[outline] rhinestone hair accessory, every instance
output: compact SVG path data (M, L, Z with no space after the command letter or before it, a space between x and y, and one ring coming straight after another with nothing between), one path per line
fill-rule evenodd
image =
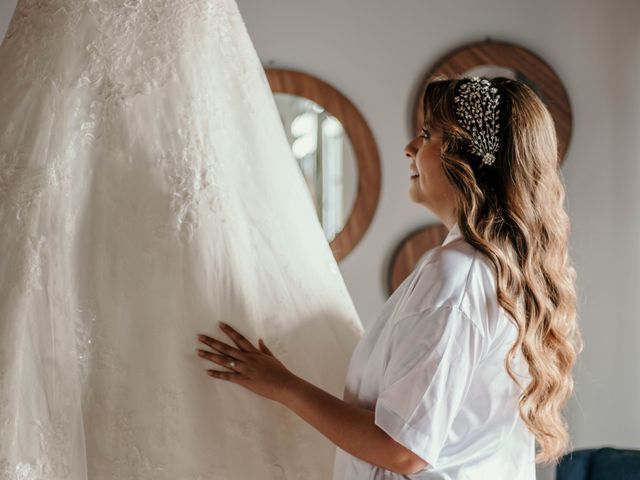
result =
M500 147L498 134L500 126L498 120L500 112L498 107L500 96L497 89L489 80L472 77L469 81L461 82L458 93L454 98L456 115L459 123L472 137L470 151L481 157L483 162L487 165L492 165L495 161L495 154Z

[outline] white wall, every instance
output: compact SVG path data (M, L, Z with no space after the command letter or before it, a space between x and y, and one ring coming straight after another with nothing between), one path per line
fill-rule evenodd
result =
M0 0L0 38L4 38L5 33L14 10L16 5L16 0ZM2 68L1 64L0 68Z
M568 409L575 448L605 445L640 448L640 214L640 5L637 0L392 0L237 0L257 50L265 64L307 71L335 85L357 105L373 129L381 153L383 178L381 201L372 225L361 243L340 265L364 324L373 320L385 300L385 277L390 256L398 241L411 230L436 219L429 212L408 202L408 163L401 150L408 139L413 97L424 72L442 55L458 45L490 37L522 44L546 59L564 81L573 106L574 132L564 169L567 186L569 212L573 221L572 253L579 274L580 320L586 345L576 370L576 396ZM4 34L16 0L0 0L0 35Z

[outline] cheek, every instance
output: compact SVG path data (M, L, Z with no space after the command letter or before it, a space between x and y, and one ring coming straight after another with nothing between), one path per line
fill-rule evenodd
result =
M428 180L429 178L437 175L442 174L441 161L439 157L439 151L434 148L431 148L424 151L416 160L417 165L420 174L426 176Z
M430 158L421 166L419 181L420 189L431 197L440 197L448 194L448 190L449 184L444 172L441 161L438 154Z

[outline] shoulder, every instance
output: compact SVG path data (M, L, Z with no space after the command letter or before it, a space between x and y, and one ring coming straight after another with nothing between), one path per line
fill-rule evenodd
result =
M495 277L493 268L489 260L478 250L460 237L448 243L435 248L416 269L411 281L406 286L397 313L403 317L415 316L442 308L452 311L458 311L483 330L486 328L485 321L491 305L497 302L495 287Z

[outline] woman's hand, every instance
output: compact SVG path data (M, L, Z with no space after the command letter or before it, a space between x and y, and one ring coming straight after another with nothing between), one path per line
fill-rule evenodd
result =
M259 343L259 349L253 346L249 341L230 326L220 322L220 327L224 333L230 337L238 348L233 347L205 335L198 335L198 340L213 349L216 353L202 349L197 349L198 355L217 364L227 368L232 371L207 370L208 374L215 378L230 381L246 388L257 394L272 400L280 402L289 388L299 379L282 364L267 347L260 338Z

